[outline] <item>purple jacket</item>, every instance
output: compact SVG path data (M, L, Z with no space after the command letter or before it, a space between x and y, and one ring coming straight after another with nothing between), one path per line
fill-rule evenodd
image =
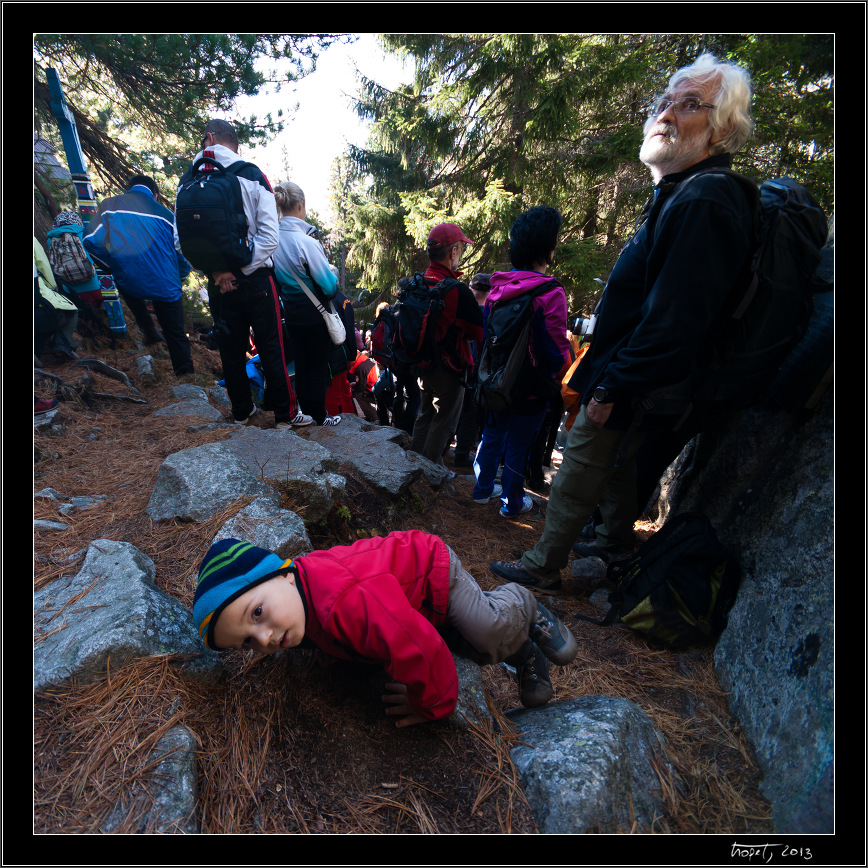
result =
M528 349L531 365L542 368L552 379L564 372L572 362L571 349L567 334L567 304L565 291L559 284L539 295L533 302L534 311ZM534 289L541 284L551 281L552 277L537 272L514 270L510 272L497 272L491 275L491 291L484 307L484 319L486 323L489 310L495 302L514 298Z

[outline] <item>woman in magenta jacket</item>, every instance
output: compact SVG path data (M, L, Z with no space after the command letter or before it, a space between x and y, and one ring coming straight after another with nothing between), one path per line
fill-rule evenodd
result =
M510 231L510 258L515 270L494 273L491 278L491 290L483 312L485 323L493 304L529 293L549 282L551 286L534 299L531 329L525 365L512 391L513 406L509 411L499 412L486 411L482 438L473 463L477 481L472 496L477 503L486 503L493 496L501 496L502 505L499 513L506 518L522 514L533 509L533 501L524 492L524 472L528 454L545 415L549 399L557 385L557 379L571 364L570 346L567 336L567 304L564 289L547 274L552 265L562 218L558 211L548 206L537 206L521 214ZM500 487L494 481L502 457L505 461Z

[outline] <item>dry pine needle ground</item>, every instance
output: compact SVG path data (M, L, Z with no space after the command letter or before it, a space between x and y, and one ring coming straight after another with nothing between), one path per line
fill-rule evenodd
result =
M496 726L459 731L445 723L396 730L378 702L384 675L305 652L264 659L226 651L227 680L208 691L179 675L170 658L146 658L112 671L92 684L73 687L37 702L34 723L34 832L97 833L118 805L148 783L154 744L172 725L186 724L199 740L198 765L201 821L203 832L390 833L524 833L537 831L508 752L518 738L502 712L518 705L516 682L502 666L482 670ZM768 805L758 791L759 774L748 743L729 710L713 670L711 649L659 650L621 627L600 628L572 616L577 613L600 617L584 595L547 598L546 603L574 630L581 650L569 667L551 667L557 700L605 693L635 701L665 736L669 755L656 761L667 808L652 830L659 833L766 833L772 830ZM40 588L80 567L64 565L62 559L102 537L130 542L155 561L157 585L191 607L197 567L217 529L244 504L240 502L206 523L153 523L144 512L163 459L174 451L225 438L225 432L186 433L187 419L154 417L152 412L175 401L168 389L175 383L165 351L154 350L160 383L143 391L147 405L75 396L73 389L61 390L64 437L35 436L35 492L50 486L66 496L108 495L106 503L66 518L67 531L35 531L34 588ZM345 543L372 532L417 527L446 539L484 589L496 585L487 567L492 559L513 559L537 540L545 520L539 509L516 520L502 520L494 505L478 506L470 498L470 476L435 491L422 481L397 503L386 504L350 477L343 507L310 532L315 547ZM128 339L113 350L97 340L84 350L129 374L132 358L140 353ZM186 379L208 388L220 376L218 355L196 341L193 352L198 373ZM120 394L128 391L120 384L92 372L96 392ZM57 520L56 503L34 500L34 518ZM83 372L66 364L49 370L66 382L74 382ZM45 380L34 387L38 395L56 395L57 384ZM134 831L133 818L116 831ZM274 424L266 413L262 427Z

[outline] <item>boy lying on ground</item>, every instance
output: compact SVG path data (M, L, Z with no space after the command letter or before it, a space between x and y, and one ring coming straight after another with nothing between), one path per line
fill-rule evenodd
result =
M523 586L512 582L484 592L441 538L411 529L286 560L269 551L232 538L212 544L200 568L192 615L200 635L209 648L253 649L268 654L295 647L317 648L337 658L382 665L391 678L382 699L398 727L446 718L455 710L458 691L457 675L451 651L484 665L505 661L516 668L522 705L534 707L546 704L554 696L546 658L561 666L573 661L579 648L570 630Z

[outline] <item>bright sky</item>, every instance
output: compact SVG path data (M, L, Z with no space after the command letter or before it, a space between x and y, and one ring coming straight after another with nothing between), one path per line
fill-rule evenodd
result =
M238 110L244 118L253 113L263 117L269 110L275 118L278 107L284 109L284 130L266 148L242 149L241 156L259 166L273 185L291 179L304 190L307 206L330 223L329 182L333 160L344 151L348 143L364 146L368 133L368 125L360 121L350 106L349 95L356 92L355 68L365 75L390 88L412 77L412 67L405 69L398 59L384 54L377 44L375 34L359 34L359 39L351 45L333 44L319 55L316 71L293 85L284 85L279 94L267 93L238 101ZM297 102L300 108L294 112L287 110ZM285 167L290 166L289 178Z

